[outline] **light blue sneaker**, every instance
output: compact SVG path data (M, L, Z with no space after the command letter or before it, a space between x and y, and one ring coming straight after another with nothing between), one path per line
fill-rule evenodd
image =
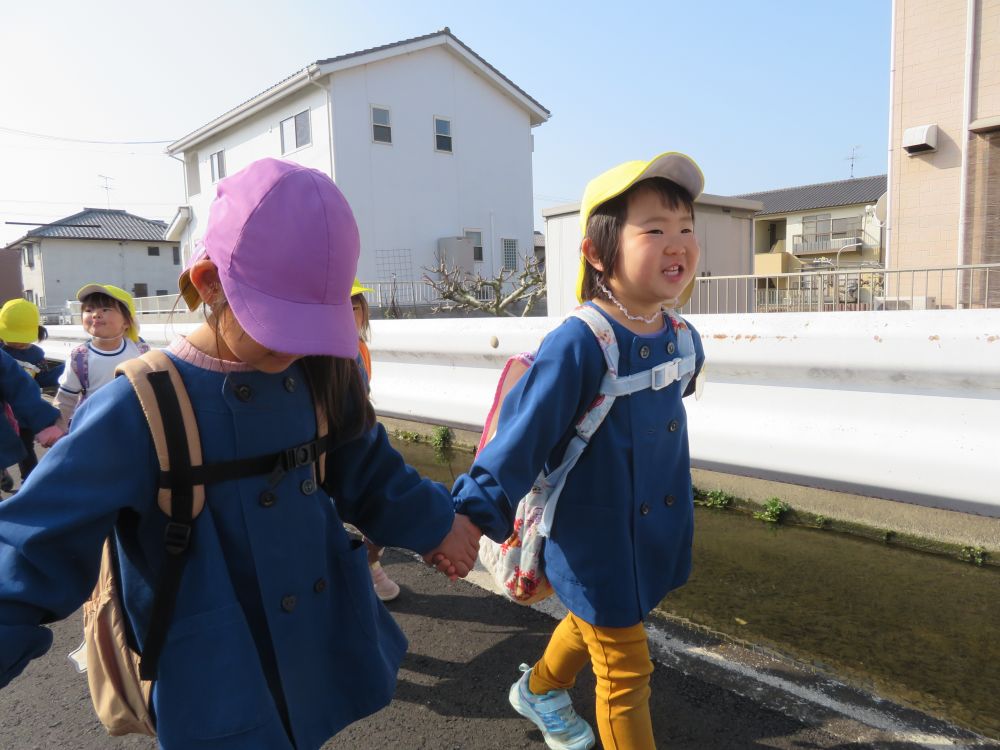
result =
M512 685L509 695L510 703L518 713L532 721L542 733L547 747L553 750L587 750L595 745L595 735L587 722L577 715L573 708L569 694L564 690L554 690L542 695L531 694L528 686L531 670L527 664L521 664L519 668L523 673L520 679Z

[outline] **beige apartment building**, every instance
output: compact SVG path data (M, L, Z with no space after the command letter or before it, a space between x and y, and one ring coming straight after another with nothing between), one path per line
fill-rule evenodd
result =
M889 168L888 177L889 193L886 264L887 269L920 269L1000 262L1000 0L894 0L890 89ZM988 291L993 306L1000 291L1000 273L976 271L958 272L937 291L941 306L982 307ZM897 276L899 285L908 285L905 275Z

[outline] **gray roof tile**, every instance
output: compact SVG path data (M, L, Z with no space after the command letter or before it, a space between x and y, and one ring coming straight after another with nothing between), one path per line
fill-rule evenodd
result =
M757 215L767 215L803 211L813 209L875 202L887 190L887 176L883 174L873 176L752 193L741 194L734 197L763 201L764 207Z
M86 208L81 212L28 231L23 239L36 238L86 239L104 240L145 241L163 242L167 226L166 222L148 219L131 214L123 210L115 210L92 208ZM64 226L66 225L94 225L92 226Z

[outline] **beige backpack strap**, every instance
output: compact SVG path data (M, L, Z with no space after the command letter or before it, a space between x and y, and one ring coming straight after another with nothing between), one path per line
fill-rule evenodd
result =
M162 475L166 477L171 468L168 445L168 437L164 426L163 413L156 391L149 377L151 373L166 373L177 400L183 424L184 438L191 467L201 467L203 462L198 426L189 396L179 373L169 356L162 350L152 349L138 358L124 362L116 368L116 374L127 376L138 397L149 426ZM193 488L192 519L197 517L204 507L205 499L205 484L195 484ZM158 491L158 505L166 515L171 516L171 491L169 487L160 487Z

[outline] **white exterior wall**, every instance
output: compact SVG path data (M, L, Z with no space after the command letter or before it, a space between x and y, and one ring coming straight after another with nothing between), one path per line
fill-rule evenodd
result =
M490 274L503 263L501 238L517 239L519 257L533 252L532 164L532 139L528 111L470 69L467 64L443 48L436 47L337 72L331 78L334 119L335 180L346 195L358 219L362 245L358 276L365 281L389 281L377 264L378 250L410 249L410 271L413 279L421 279L424 266L434 266L438 238L460 236L467 230L481 230L483 237L483 275ZM393 144L375 143L372 138L370 105L390 109ZM451 119L454 152L450 154L435 151L434 116Z
M786 221L786 251L792 252L795 244L795 237L803 234L803 217L808 216L829 215L831 219L850 218L859 216L863 217L862 230L863 240L866 246L878 246L880 242L880 229L877 223L866 214L864 204L856 204L858 205L811 209L807 211L788 214Z
M39 308L62 307L67 300L76 300L76 293L84 284L95 282L115 285L131 293L135 283L146 283L150 295L155 295L158 289L174 293L181 266L173 263L173 243L150 241L79 240L43 238L35 246L35 269L22 266L24 288L33 290L39 299ZM149 256L147 247L160 247L160 255Z
M232 175L252 162L267 157L287 159L330 174L331 168L328 103L325 89L311 85L228 129L218 136L197 145L197 154L200 182L200 193L186 197L192 209L192 217L184 231L182 242L185 261L191 254L194 241L202 238L209 207L216 195L216 184L212 180L210 158L213 153L224 149L226 174ZM281 151L280 121L306 110L310 110L311 144L283 155Z

